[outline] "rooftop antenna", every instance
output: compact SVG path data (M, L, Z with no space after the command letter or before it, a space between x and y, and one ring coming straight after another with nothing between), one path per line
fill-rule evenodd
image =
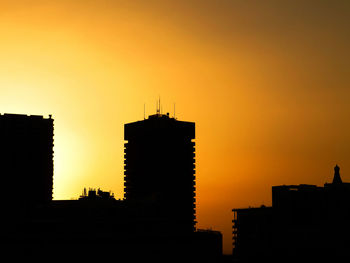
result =
M174 102L174 119L176 119L175 114L175 106L176 104Z
M160 108L161 110L160 101L160 97L159 95L159 101L158 99L157 104L156 113L159 115L161 113Z
M144 104L144 121L145 119L145 102Z
M161 108L160 95L159 97L159 112L157 113L161 114Z

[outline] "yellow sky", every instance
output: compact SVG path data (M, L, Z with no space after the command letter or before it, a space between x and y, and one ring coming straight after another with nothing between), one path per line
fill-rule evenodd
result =
M344 182L350 180L350 109L349 105L350 41L350 7L348 1L211 1L82 1L0 1L0 104L2 113L53 114L55 121L55 154L54 199L68 199L78 197L84 187L97 187L114 191L117 197L123 197L123 124L143 119L143 106L146 102L146 114L155 113L157 97L161 97L163 109L172 113L175 101L177 119L196 122L197 214L200 228L211 228L223 231L225 253L231 252L231 208L271 204L271 185L307 183L321 185L332 180L333 166L338 162Z

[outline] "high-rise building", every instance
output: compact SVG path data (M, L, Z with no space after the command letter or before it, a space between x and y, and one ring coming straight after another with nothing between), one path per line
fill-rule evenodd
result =
M52 200L53 186L53 120L51 116L47 119L42 116L32 116L13 114L4 114L0 116L0 146L1 201L8 209L19 211L23 208L27 208L32 205L47 203Z
M190 232L195 230L195 141L195 123L191 122L178 121L177 119L169 117L169 114L160 114L158 111L157 114L149 116L149 118L141 121L125 124L124 138L127 142L125 144L125 197L127 202L142 204L144 207L148 207L149 211L153 211L155 218L171 219L174 225L181 226L181 229Z

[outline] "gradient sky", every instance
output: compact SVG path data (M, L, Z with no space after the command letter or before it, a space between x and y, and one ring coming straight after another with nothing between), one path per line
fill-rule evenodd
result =
M197 204L198 227L220 230L224 235L224 252L231 253L231 208L271 205L271 186L285 184L323 184L332 180L334 164L339 163L343 180L350 181L350 51L350 1L237 1L231 0L117 1L89 0L0 1L0 113L52 114L55 121L55 150L54 199L77 198L84 187L100 187L104 190L112 190L119 199L123 197L123 124L143 119L143 107L146 102L146 115L155 113L157 97L161 97L164 112L173 113L173 103L176 103L176 115L180 120L196 122Z

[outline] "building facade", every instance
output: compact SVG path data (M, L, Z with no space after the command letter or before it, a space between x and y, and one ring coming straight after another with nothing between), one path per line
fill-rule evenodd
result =
M1 182L2 188L1 193L4 206L15 211L21 211L17 208L27 208L32 205L48 203L52 200L53 188L53 121L52 117L46 118L42 116L33 116L13 114L4 114L0 116L0 138L1 142L0 153L0 164Z
M180 121L158 112L157 114L149 116L149 118L141 121L125 124L124 139L126 140L125 147L125 169L124 174L125 198L128 203L141 204L157 218L162 219L166 222L173 221L172 225L181 226L181 230L192 232L195 230L195 144L195 123Z

